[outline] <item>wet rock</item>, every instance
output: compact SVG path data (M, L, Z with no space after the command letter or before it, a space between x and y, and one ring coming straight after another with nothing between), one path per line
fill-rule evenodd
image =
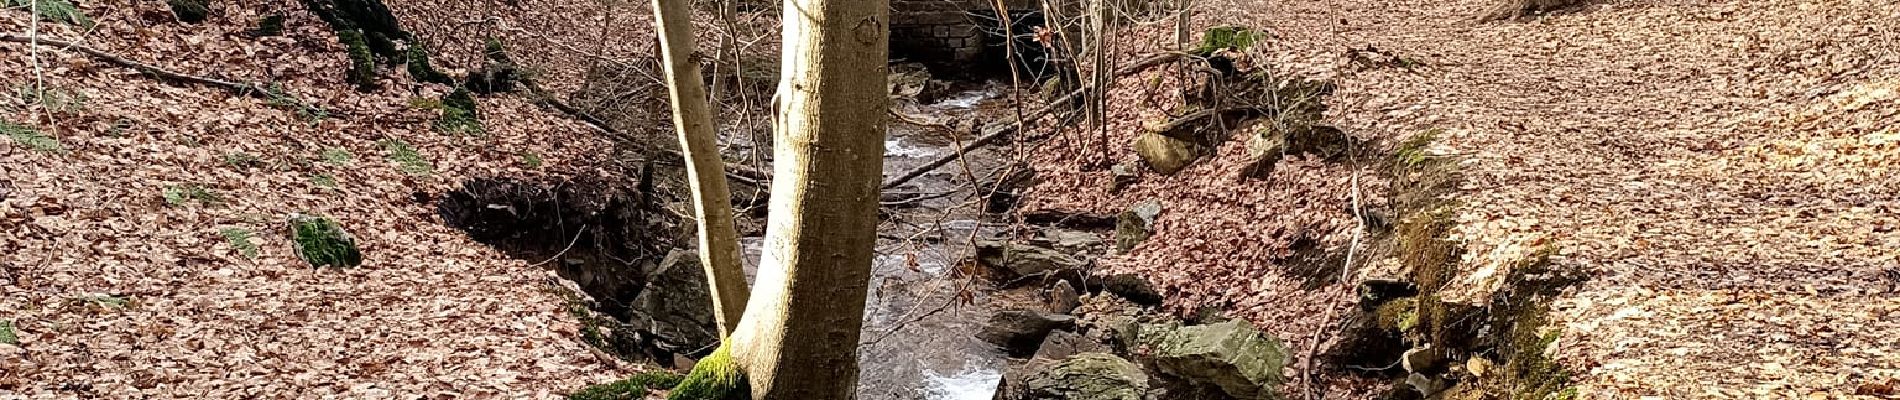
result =
M1009 369L994 399L1002 400L1141 400L1149 390L1148 377L1138 365L1115 355L1104 353L1084 353L1060 360L1037 359Z
M1005 286L1038 278L1079 279L1087 269L1087 261L1071 256L1066 252L1031 243L1002 240L982 240L977 242L976 259L995 273L991 275L992 280Z
M1095 340L1081 334L1073 332L1057 330L1051 331L1039 346L1032 358L1036 359L1059 360L1083 353L1110 352L1107 346Z
M1422 395L1426 397L1430 397L1444 391L1449 385L1442 379L1418 373L1412 373L1407 376L1406 383Z
M1181 170L1201 156L1193 143L1154 132L1147 132L1139 136L1133 144L1137 154L1149 167L1164 175L1170 175Z
M1070 281L1064 279L1051 286L1048 292L1048 307L1050 312L1060 314L1069 314L1081 305L1079 295L1074 286Z
M1443 351L1428 344L1424 346L1410 349L1404 352L1401 357L1401 363L1404 369L1409 372L1424 372L1435 369L1443 363L1444 359Z
M1277 339L1263 333L1247 322L1235 320L1216 324L1181 327L1171 324L1150 324L1141 326L1138 339L1147 351L1145 361L1163 375L1177 380L1179 384L1202 391L1216 391L1237 399L1276 399L1284 379L1281 373L1286 361L1286 351Z
M1152 227L1162 208L1159 200L1149 199L1138 203L1118 215L1115 236L1117 252L1125 253L1148 238L1152 235Z
M922 64L914 63L891 65L888 81L890 93L893 98L910 99L921 104L933 103L942 98L951 88L949 83L941 80L935 80Z
M1053 330L1060 329L1068 329L1076 326L1076 321L1074 317L1064 315L1048 314L1025 310L1011 310L996 313L978 335L980 339L997 346L1013 357L1026 357L1036 353L1040 345Z
M674 352L692 352L712 347L719 340L704 269L696 261L695 253L678 249L664 258L649 275L650 279L633 301L629 311L628 326L653 338L655 346Z

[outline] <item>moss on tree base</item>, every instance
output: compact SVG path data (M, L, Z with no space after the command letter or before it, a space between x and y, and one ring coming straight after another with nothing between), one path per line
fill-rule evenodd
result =
M693 369L668 396L667 400L739 400L751 398L749 384L739 366L732 361L729 345L722 345L710 355L700 360Z

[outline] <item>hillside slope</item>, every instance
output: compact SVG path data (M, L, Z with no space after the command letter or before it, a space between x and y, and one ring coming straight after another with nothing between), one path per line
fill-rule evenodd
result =
M1505 265L1548 247L1556 265L1590 277L1557 298L1548 317L1557 340L1546 351L1573 373L1570 380L1585 398L1871 398L1891 395L1900 373L1900 274L1900 170L1900 52L1900 4L1875 1L1602 1L1552 14L1491 23L1478 20L1496 1L1332 1L1216 2L1196 15L1205 24L1239 23L1268 30L1261 65L1336 82L1326 120L1362 139L1393 145L1422 133L1440 131L1430 153L1455 161L1464 179L1455 192L1459 276L1503 276ZM1245 144L1235 139L1174 177L1143 177L1120 193L1108 194L1111 171L1086 167L1126 158L1138 124L1112 126L1104 154L1041 153L1049 183L1037 188L1041 208L1115 213L1142 199L1159 198L1166 205L1153 238L1109 266L1145 273L1165 286L1182 308L1219 304L1302 347L1319 332L1334 289L1313 291L1280 261L1303 239L1315 237L1324 248L1343 250L1351 236L1351 168L1289 156L1265 183L1231 179L1247 160ZM1482 278L1453 281L1444 294L1449 301L1472 301L1491 295ZM1118 96L1135 96L1162 77L1123 79ZM1138 122L1150 102L1128 101L1116 113ZM1352 61L1354 53L1403 60L1384 65ZM1374 179L1360 182L1369 197L1383 192L1387 183ZM1244 284L1204 277L1244 276ZM1377 208L1388 199L1366 197L1367 207Z
M201 84L161 80L66 49L45 46L39 53L40 82L25 43L0 43L0 78L9 93L0 119L28 128L0 141L0 317L17 332L17 345L0 344L0 397L409 398L434 395L548 398L622 374L580 340L579 325L544 270L505 256L440 223L431 200L469 178L603 176L619 173L607 160L613 144L594 129L509 94L478 97L482 133L446 132L434 127L447 86L415 82L397 67L382 66L380 88L362 93L345 80L351 58L327 25L295 3L221 0L202 24L180 23L163 1L85 1L79 9L91 18L91 30L47 20L40 33L180 73L279 86L284 95L323 110L323 115ZM357 237L365 255L360 268L315 270L295 257L284 223L291 212L329 215ZM26 9L0 10L0 31L24 36L30 22ZM284 15L282 35L252 33L265 15ZM38 83L63 101L39 102L29 95ZM472 70L451 57L442 66Z

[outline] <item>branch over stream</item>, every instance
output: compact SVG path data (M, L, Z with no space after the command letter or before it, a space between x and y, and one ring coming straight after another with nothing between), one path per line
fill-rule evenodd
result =
M884 183L882 187L886 189L896 187L947 164L963 154L977 148L995 143L1005 137L1022 129L1028 121L1036 121L1054 112L1064 104L1070 102L1094 88L1081 88L1047 102L1045 106L1025 115L1019 120L988 125L980 130L983 135L964 145L961 150L944 156L906 172ZM1114 71L1115 77L1135 73L1182 58L1183 53L1164 53L1151 56ZM1063 113L1063 117L1073 115L1076 111L1071 110Z

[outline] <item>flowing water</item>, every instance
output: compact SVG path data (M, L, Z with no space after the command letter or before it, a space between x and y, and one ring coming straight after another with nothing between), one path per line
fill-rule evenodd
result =
M958 261L969 255L972 235L992 235L1001 229L985 219L962 163L951 163L900 188L886 190L888 196L895 191L929 197L900 207L885 206L862 334L859 399L990 400L1001 378L1005 355L974 336L994 312L1029 300L1020 297L991 292L974 282L953 275ZM959 141L947 125L958 125L958 121L990 122L1004 117L1003 87L993 85L953 94L934 104L897 107L907 118L894 119L887 134L884 171L887 179L945 155L955 154ZM999 166L1000 151L987 149L965 155L972 173L980 177ZM750 263L759 260L762 238L750 238L743 240Z

